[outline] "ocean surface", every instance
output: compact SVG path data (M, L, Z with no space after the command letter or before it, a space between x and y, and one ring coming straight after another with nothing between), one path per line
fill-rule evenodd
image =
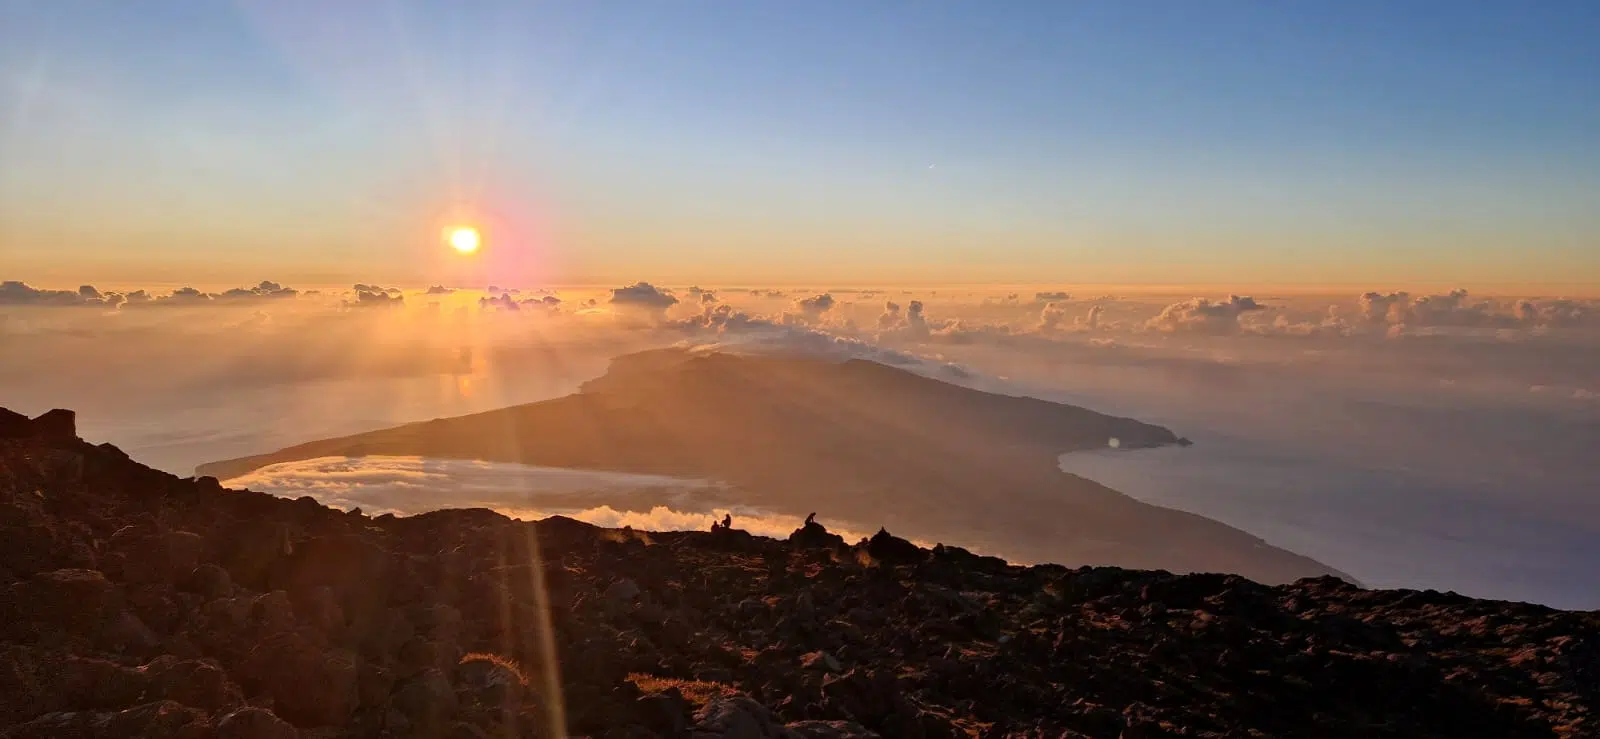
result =
M1090 386L1076 393L1018 386L1026 393L1164 425L1197 442L1191 448L1075 453L1062 457L1061 467L1141 500L1214 518L1350 574L1369 586L1448 589L1472 596L1531 601L1567 608L1600 609L1600 469L1585 450L1600 449L1600 423L1448 404L1403 406L1258 384L1198 388L1119 369L1129 388ZM97 387L19 388L3 403L32 415L56 406L77 408L83 438L115 443L140 461L185 476L202 462L264 452L296 443L560 396L603 371L603 360L567 362L560 372L536 372L475 381L444 377L308 382L248 388L186 389L176 396ZM410 512L476 504L523 517L561 513L609 526L667 529L704 528L714 518L733 511L742 528L783 537L799 521L746 508L695 481L609 481L552 470L514 471L451 460L331 466L326 462L256 476L250 487L292 497L309 494L339 506ZM879 522L823 522L852 536L875 530Z
M1096 481L1145 502L1197 513L1246 530L1277 546L1304 554L1357 577L1367 587L1451 590L1476 597L1535 602L1570 609L1600 609L1600 539L1585 522L1564 519L1558 509L1541 506L1537 495L1510 502L1428 474L1400 469L1366 469L1343 462L1330 462L1245 439L1202 433L1192 447L1076 452L1060 456L1061 469Z

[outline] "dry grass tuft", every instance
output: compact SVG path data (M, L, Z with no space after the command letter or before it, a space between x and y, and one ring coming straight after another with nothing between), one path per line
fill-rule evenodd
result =
M731 696L739 693L734 686L723 683L662 677L633 672L626 678L645 693L656 693L675 687L681 692L683 696L698 708L703 706L715 698Z
M463 656L458 664L466 664L470 662L479 661L489 662L506 669L516 676L519 683L523 686L528 686L528 677L516 662L498 654L474 652Z

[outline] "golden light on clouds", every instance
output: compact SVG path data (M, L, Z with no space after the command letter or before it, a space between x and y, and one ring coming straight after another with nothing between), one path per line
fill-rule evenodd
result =
M461 254L472 254L479 249L481 240L478 231L471 227L454 227L447 230L446 240L451 247Z

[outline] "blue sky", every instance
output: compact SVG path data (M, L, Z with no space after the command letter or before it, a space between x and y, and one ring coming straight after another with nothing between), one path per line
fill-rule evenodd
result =
M1600 5L1592 3L1304 2L412 2L0 0L0 267L35 281L380 277L421 282L456 268L437 242L442 222L484 223L494 267L521 281L592 279L1229 283L1462 284L1600 283Z

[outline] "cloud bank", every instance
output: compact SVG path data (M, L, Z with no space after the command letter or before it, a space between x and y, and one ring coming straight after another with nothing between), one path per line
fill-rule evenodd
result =
M1152 329L1167 332L1194 332L1214 334L1233 333L1239 331L1239 317L1247 312L1263 310L1264 307L1248 296L1231 295L1224 301L1217 302L1204 298L1195 298L1168 305L1145 325Z
M728 503L722 487L707 481L660 476L602 472L476 461L400 456L326 457L272 465L224 482L225 487L263 492L288 498L309 496L331 506L347 510L358 508L368 514L411 515L444 508L486 508L529 521L558 514L611 528L630 527L646 531L704 530L725 515L732 516L737 527L757 535L784 538L803 523L802 518L768 512ZM858 531L829 524L851 542L864 537Z
M1229 448L1229 458L1204 475L1173 474L1191 486L1164 499L1255 532L1375 583L1480 588L1480 594L1521 595L1524 590L1483 591L1480 580L1450 574L1461 553L1433 540L1402 501L1424 500L1492 528L1496 521L1552 522L1547 539L1571 542L1600 534L1600 503L1578 493L1600 488L1590 457L1600 442L1600 313L1595 300L1564 296L1481 296L1460 291L1356 291L1333 295L1200 296L1071 290L1083 298L1037 301L1035 291L882 286L876 300L863 291L635 283L588 287L436 290L377 285L150 288L28 284L0 282L0 404L35 415L56 406L78 408L85 437L117 443L138 458L186 475L194 464L412 421L477 412L564 395L604 372L613 355L666 346L743 353L786 353L832 360L869 359L993 391L1041 396L1164 424L1198 442L1185 459ZM1585 582L1568 555L1544 550L1533 535L1508 539L1480 536L1486 556L1517 564L1547 593ZM612 490L607 500L550 492L525 510L581 510L594 517L704 515L702 508ZM1409 531L1427 546L1362 551L1362 523L1391 510L1400 532L1383 540L1402 543ZM1357 532L1332 542L1314 535L1324 529ZM1133 480L1123 492L1149 495ZM1317 521L1296 529L1282 521ZM1390 571L1416 580L1385 580Z
M662 314L669 308L679 303L678 298L666 291L642 281L629 286L612 289L609 303L614 306L626 309L638 309L654 314Z

